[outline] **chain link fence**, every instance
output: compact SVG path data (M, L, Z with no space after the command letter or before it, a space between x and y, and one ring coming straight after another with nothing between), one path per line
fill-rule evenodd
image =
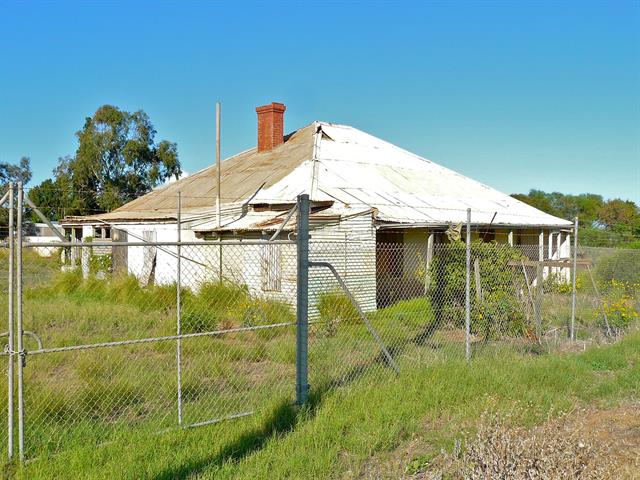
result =
M194 427L249 415L263 408L305 401L307 383L313 396L364 378L388 378L433 362L461 362L484 356L496 357L496 369L505 355L581 350L589 345L610 342L638 327L640 306L640 250L572 248L570 237L523 233L503 238L488 238L485 231L471 227L469 237L423 232L407 241L381 241L371 237L328 239L312 234L310 241L299 231L295 240L191 241L158 241L151 234L123 241L101 239L32 244L20 241L17 301L12 305L9 242L0 249L4 271L0 309L20 308L23 349L16 348L16 340L6 342L0 380L4 395L0 421L25 458L54 454L79 445L99 445L138 432ZM17 366L23 393L8 386L10 365ZM7 414L19 410L16 420ZM4 453L12 454L8 441Z

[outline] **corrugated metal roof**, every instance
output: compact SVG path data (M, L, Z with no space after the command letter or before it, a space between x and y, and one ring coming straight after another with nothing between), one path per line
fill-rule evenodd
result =
M346 205L371 207L377 210L376 221L402 224L406 223L437 224L458 223L466 221L466 209L472 208L472 223L504 225L549 226L570 226L571 222L547 214L490 187L352 127L325 123L317 123L313 161L301 164L289 175L273 185L260 191L253 201L267 203L276 199L293 200L301 185L309 185L311 200L320 201L331 199Z
M352 127L321 122L315 122L289 136L284 143L270 151L258 153L254 148L224 161L222 170L223 230L257 229L276 224L281 212L240 212L238 205L251 199L250 205L279 204L293 204L300 193L309 193L313 202L333 202L335 212L374 210L377 223L398 224L444 225L466 221L466 208L472 208L472 223L479 224L570 227L571 222L547 214L490 187ZM177 192L182 192L183 215L187 220L190 216L200 219L192 225L196 231L215 231L216 166L213 166L143 196L110 213L84 219L97 218L107 221L126 220L159 220L175 217Z

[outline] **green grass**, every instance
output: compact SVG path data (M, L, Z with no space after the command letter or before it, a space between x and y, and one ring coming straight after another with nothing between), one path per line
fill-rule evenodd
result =
M448 419L445 427L427 430L426 438L436 449L448 446L486 410L516 412L510 417L520 424L531 425L584 404L611 404L627 398L637 398L640 393L640 334L634 333L615 345L592 349L578 355L514 356L502 360L498 366L491 358L480 358L469 366L461 361L449 361L405 371L398 379L385 371L362 376L343 388L315 391L309 405L301 411L282 403L271 404L261 415L186 431L173 431L156 435L138 432L97 448L78 445L56 456L38 459L16 470L16 478L147 478L152 479L195 478L340 478L356 474L369 457L388 453L439 417Z
M366 315L402 369L401 378L393 376L376 342L346 300L330 292L310 328L309 361L313 392L310 404L299 412L291 406L295 387L295 328L287 327L182 340L183 419L185 425L255 410L251 417L196 429L177 429L176 341L171 341L28 356L25 372L26 453L31 463L16 470L18 478L235 478L300 478L341 476L348 471L356 471L369 456L390 450L428 420L444 413L459 423L431 432L434 444L445 445L489 404L505 409L520 404L522 421L535 422L552 412L584 402L613 400L638 393L638 335L631 337L620 344L576 356L540 355L528 340L507 337L489 341L473 341L473 365L464 363L464 335L459 327L437 324L430 302L425 297L404 301ZM134 277L83 280L78 272L60 273L52 260L35 257L26 262L33 274L25 278L24 312L25 328L38 332L47 347L175 334L176 325L175 285L142 288ZM216 283L182 293L183 332L193 332L294 321L292 309L282 302L251 297L245 287ZM6 391L6 376L0 376L0 389ZM6 310L6 295L0 298L0 309ZM0 404L0 415L6 415L6 404ZM27 349L34 350L35 344L27 338ZM564 296L558 310L566 310Z

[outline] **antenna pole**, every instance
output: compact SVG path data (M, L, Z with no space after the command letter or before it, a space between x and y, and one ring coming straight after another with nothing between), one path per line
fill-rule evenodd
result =
M217 219L217 227L219 228L221 225L221 167L220 144L220 136L221 114L221 105L219 101L216 104L216 167L217 173L217 197L216 201Z

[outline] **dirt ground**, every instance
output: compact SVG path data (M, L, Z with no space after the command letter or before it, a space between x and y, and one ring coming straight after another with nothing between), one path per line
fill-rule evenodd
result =
M479 478L512 479L527 478L555 479L640 479L640 402L627 402L614 408L604 409L589 408L577 410L561 418L556 418L532 429L487 425L478 426L479 434L469 438L465 447L459 448L462 442L457 442L450 451L438 451L430 440L438 429L448 428L448 419L442 418L428 422L421 431L392 451L373 457L361 467L350 471L346 478L375 479L437 480L446 479ZM512 463L527 463L536 466L539 462L534 451L546 451L546 466L541 466L539 472L526 475L517 472ZM474 455L483 459L487 456L503 457L491 463L490 468L471 471L467 468ZM495 448L497 443L504 444Z
M578 434L586 439L602 446L607 456L611 459L614 467L609 478L614 479L640 479L640 403L627 403L616 408L608 410L584 410L574 415L574 425Z

